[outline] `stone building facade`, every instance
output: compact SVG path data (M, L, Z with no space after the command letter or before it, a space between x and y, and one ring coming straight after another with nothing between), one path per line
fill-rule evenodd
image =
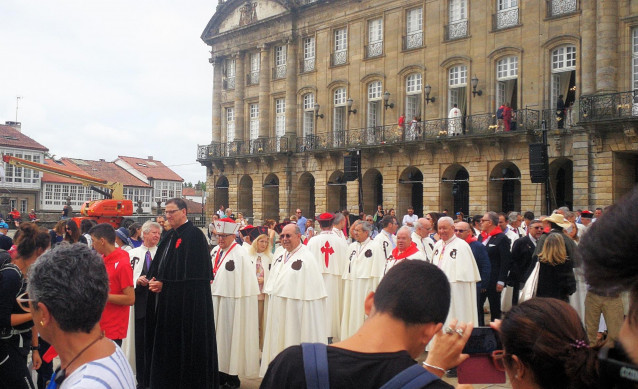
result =
M353 212L374 212L377 204L396 209L400 217L411 204L418 214L446 209L473 215L488 210L548 212L545 200L545 185L530 182L530 144L539 143L546 129L549 160L549 196L552 208L564 205L583 209L609 205L637 184L638 138L636 134L638 103L632 91L638 89L638 2L626 0L585 1L581 0L518 1L514 0L365 0L221 0L201 37L210 47L213 72L212 143L198 146L197 160L207 167L208 215L222 204L254 218L257 224L267 218L282 219L301 207L306 216L346 208ZM355 181L344 178L344 156L359 154L361 175ZM497 119L498 108L508 102L513 111L511 123ZM450 115L455 104L461 114ZM563 102L566 108L559 114L557 107ZM402 114L406 125L398 125Z

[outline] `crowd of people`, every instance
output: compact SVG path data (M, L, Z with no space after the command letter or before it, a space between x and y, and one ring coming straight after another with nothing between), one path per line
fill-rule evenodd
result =
M447 388L442 375L454 376L456 367L469 356L460 353L476 325L484 326L484 316L489 312L491 325L500 335L504 349L492 352L493 364L506 372L513 388L583 388L612 387L621 381L638 381L637 273L634 256L638 189L607 210L573 212L564 207L537 218L530 212L486 213L468 218L464 215L430 212L420 218L410 206L400 223L394 211L379 206L375 214L352 217L345 212L324 213L308 219L300 209L281 223L268 219L263 226L252 226L241 214L220 206L205 234L188 220L184 200L168 199L162 217L126 228L63 219L50 231L23 221L12 241L6 234L7 225L0 225L0 282L0 387L35 388L28 366L38 371L38 388L108 387L119 388L239 388L241 378L262 377L262 388L337 387L379 388L414 379L415 387ZM60 368L53 372L51 359L59 355ZM415 362L426 349L428 353L422 366ZM631 292L631 299L623 303L623 291Z

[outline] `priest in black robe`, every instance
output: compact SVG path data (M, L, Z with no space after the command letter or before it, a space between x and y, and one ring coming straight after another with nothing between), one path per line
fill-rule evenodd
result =
M148 274L150 292L148 297L146 321L145 386L152 389L175 388L199 388L206 389L219 388L216 339L210 284L212 280L212 268L205 235L187 219L186 203L181 199L171 199L166 202L166 219L172 228L159 247Z

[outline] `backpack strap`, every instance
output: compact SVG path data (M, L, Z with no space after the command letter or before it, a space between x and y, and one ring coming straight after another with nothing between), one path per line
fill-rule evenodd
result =
M383 385L380 389L419 389L430 384L432 382L440 378L427 370L419 364L414 365L405 369Z
M329 389L329 379L327 353L326 345L322 343L301 343L302 348L304 368L307 389Z

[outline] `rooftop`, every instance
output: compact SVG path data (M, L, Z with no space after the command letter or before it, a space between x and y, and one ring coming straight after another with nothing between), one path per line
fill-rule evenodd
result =
M5 125L0 124L0 146L24 149L35 150L46 152L50 150L23 133L17 130L11 126Z
M146 159L126 156L119 156L120 159L127 163L145 176L150 180L163 180L184 182L183 178L176 173L160 161L156 160L151 157Z

